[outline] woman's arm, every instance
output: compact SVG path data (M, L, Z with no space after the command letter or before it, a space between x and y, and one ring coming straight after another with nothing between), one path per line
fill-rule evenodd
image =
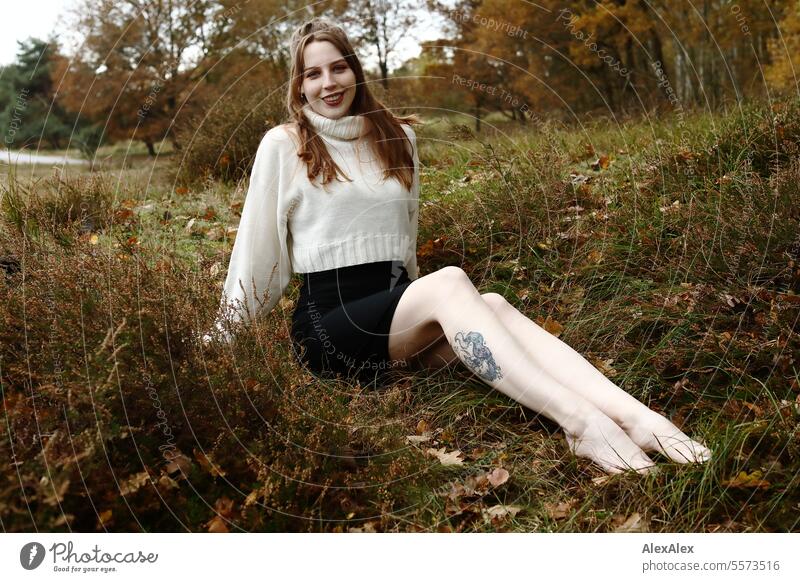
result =
M286 185L286 172L282 172L281 144L275 133L280 128L273 128L262 138L255 158L239 225L230 260L218 317L214 326L228 342L231 336L221 327L224 314L229 307L234 308L232 320L253 322L258 315L266 317L286 290L292 271L287 244L287 218L281 203Z
M405 265L411 280L418 279L417 252L418 220L419 216L419 193L420 189L419 170L419 159L417 147L416 135L413 129L409 126L404 126L412 144L413 150L412 154L414 171L408 211L411 230L411 241L405 262Z

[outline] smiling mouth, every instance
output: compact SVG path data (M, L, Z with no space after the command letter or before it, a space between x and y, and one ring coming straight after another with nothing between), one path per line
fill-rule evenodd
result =
M333 106L339 105L343 101L344 91L321 99L327 104Z

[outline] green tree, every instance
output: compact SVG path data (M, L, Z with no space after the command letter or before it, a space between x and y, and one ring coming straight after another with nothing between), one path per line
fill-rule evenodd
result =
M54 41L48 42L32 37L24 41L18 41L19 47L15 62L4 69L0 81L0 124L4 137L4 146L8 148L35 148L50 147L59 149L66 143L75 121L75 117L64 110L54 99L54 85L52 75L59 58L58 48Z

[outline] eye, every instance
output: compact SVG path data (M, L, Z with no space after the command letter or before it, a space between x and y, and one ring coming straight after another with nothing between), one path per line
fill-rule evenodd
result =
M342 64L335 66L335 70L339 71L343 71L347 69L348 68L347 65Z

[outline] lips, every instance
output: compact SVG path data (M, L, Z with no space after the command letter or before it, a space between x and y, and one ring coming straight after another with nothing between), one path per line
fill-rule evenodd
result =
M342 102L343 98L344 92L339 92L341 93L334 94L330 96L324 97L323 100L327 105L334 106L338 105Z

